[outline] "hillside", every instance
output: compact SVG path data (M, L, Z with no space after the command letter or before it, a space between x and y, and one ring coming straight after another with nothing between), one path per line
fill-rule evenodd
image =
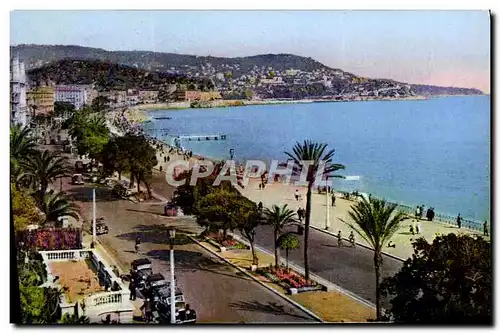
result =
M391 80L362 78L342 70L328 67L313 59L289 54L269 54L232 58L187 55L170 53L157 53L146 51L108 51L103 49L68 45L11 45L11 55L18 55L25 63L32 77L41 78L48 73L56 81L63 83L84 83L97 80L101 87L127 87L137 85L144 88L153 87L170 82L202 82L201 89L210 89L214 84L224 97L243 98L251 89L259 98L301 98L327 96L348 96L353 99L357 96L404 97L419 95L429 96L438 95L477 95L483 93L476 89L407 84ZM93 61L100 61L101 65L97 65L91 72L86 67ZM273 83L267 82L277 74L282 78L282 82ZM299 74L288 74L291 69ZM41 72L35 69L44 67Z
M144 89L160 89L171 84L195 84L202 90L207 90L215 88L210 80L189 78L185 75L157 72L151 72L133 67L106 62L98 60L74 60L67 59L57 61L47 65L29 70L27 73L29 79L34 85L46 84L50 82L57 84L95 84L98 90L139 88Z

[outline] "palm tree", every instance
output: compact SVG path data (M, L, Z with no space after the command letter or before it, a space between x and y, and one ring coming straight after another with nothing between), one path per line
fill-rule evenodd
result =
M68 314L70 313L65 313L64 315L59 322L59 323L64 324L88 324L91 322L90 321L89 317L85 316L79 316L75 313L72 315Z
M56 225L59 224L59 218L64 217L72 217L79 221L79 207L75 204L69 201L65 195L61 192L55 192L51 190L43 196L43 200L40 208L44 212L45 216L45 223L54 222Z
M24 160L34 152L36 145L36 139L33 134L32 130L28 127L22 127L18 124L10 126L10 157L11 167L16 167Z
M302 171L303 168L308 168L306 181L308 182L306 204L305 226L304 239L304 260L305 278L309 279L308 245L311 210L311 205L312 189L318 175L318 171L322 171L321 177L325 175L329 177L343 178L343 176L337 175L332 175L331 173L345 168L345 166L340 164L332 164L332 160L335 150L333 149L326 153L327 144L325 143L320 144L306 139L301 145L298 141L293 149L292 153L286 152L284 153L293 160L295 171ZM319 168L325 166L322 170Z
M299 239L295 236L293 232L289 232L282 235L278 238L278 243L280 247L286 251L286 267L288 271L288 258L289 250L291 250L299 248Z
M376 310L377 320L381 320L381 306L380 277L380 268L382 264L382 258L381 254L382 250L394 234L400 227L402 221L408 219L405 213L396 210L396 204L373 198L368 200L363 197L362 200L353 206L349 214L354 223L347 222L341 219L341 221L345 223L364 239L371 246L374 251L375 283L376 283Z
M275 260L275 264L276 270L279 266L279 247L278 238L283 228L288 225L292 223L296 223L297 221L295 218L295 212L287 207L287 205L280 207L274 204L271 209L267 208L264 209L264 213L266 217L267 223L273 227L274 231L274 238Z
M33 188L38 192L38 198L40 204L43 200L43 197L48 188L49 184L60 178L70 176L70 169L67 158L54 151L45 150L41 152L37 150L29 159L23 162L22 167L24 168L26 175L30 180Z

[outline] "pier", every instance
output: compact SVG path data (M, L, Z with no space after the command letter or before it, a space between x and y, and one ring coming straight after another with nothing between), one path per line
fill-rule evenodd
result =
M177 138L180 139L190 141L211 141L211 140L215 141L222 140L226 140L226 134L207 134L205 135L178 135Z

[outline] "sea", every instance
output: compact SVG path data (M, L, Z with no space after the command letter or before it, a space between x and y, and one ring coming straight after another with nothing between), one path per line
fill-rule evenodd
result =
M490 96L461 96L432 98L423 100L367 101L244 106L240 107L149 111L150 122L144 123L143 127L147 133L171 145L176 135L203 135L226 134L226 140L181 140L182 147L202 156L218 159L229 159L231 148L234 153L234 159L241 162L251 159L268 161L275 159L286 161L285 151L291 151L296 142L302 142L307 139L328 144L328 148L336 150L333 161L346 166L339 174L350 177L346 180L334 179L335 190L356 190L410 206L423 205L434 208L439 213L455 216L460 213L462 217L478 220L490 220L490 195L491 125ZM158 117L169 117L172 119L153 119Z

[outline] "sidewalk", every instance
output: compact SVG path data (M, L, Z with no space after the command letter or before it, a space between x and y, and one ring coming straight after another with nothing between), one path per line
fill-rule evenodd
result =
M265 207L288 204L289 208L295 211L301 206L305 209L307 188L290 185L284 185L280 183L268 184L264 190L259 190L258 187L260 180L250 180L249 185L239 191L243 194L256 203L262 202ZM467 229L459 229L455 226L437 222L430 222L426 220L420 220L421 233L413 235L409 232L409 228L414 219L404 221L400 230L393 236L392 241L396 244L395 248L385 248L384 252L403 259L409 258L413 253L413 249L411 243L416 238L423 237L430 242L435 238L436 233L442 234L457 233L457 232L468 235L481 235L480 233ZM349 211L354 202L342 199L337 196L335 208L330 206L330 227L327 232L332 235L337 236L338 231L341 230L343 238L347 238L352 230L339 219L352 222L348 214ZM325 231L326 221L326 195L320 195L314 192L312 196L311 227L320 230ZM354 232L356 242L368 246L368 243ZM294 193L297 188L302 196L302 201L296 201Z

